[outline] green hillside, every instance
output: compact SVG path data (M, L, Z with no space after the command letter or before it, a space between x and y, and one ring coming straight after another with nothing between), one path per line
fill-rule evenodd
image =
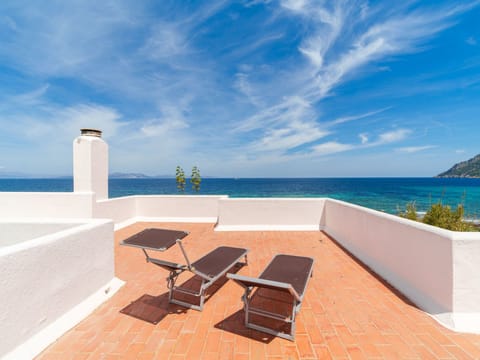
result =
M474 178L480 177L480 154L466 161L461 162L456 164L448 170L436 176L438 177L471 177L469 178L476 177Z

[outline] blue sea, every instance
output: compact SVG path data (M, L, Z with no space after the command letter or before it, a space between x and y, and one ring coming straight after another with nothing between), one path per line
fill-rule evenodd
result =
M271 178L241 178L237 179L203 178L199 194L207 195L216 194L228 195L232 197L327 197L342 200L374 209L394 214L400 210L404 210L407 203L415 201L418 211L425 211L431 204L439 202L454 207L461 203L465 206L465 215L470 218L480 219L480 179L454 178ZM145 179L109 179L109 191L110 197L117 197L140 194L178 194L176 187L175 179L165 178L149 178ZM49 192L69 192L73 190L73 181L70 177L63 179L0 179L0 191ZM185 194L194 194L187 181Z

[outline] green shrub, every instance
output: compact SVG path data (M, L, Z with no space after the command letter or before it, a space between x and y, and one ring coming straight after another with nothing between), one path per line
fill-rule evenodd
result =
M442 205L440 202L432 205L423 218L423 222L431 225L454 231L476 231L476 228L472 225L464 221L463 222L464 210L463 205L458 205L456 210L452 211L451 207L447 205Z
M415 202L414 201L412 202L407 203L405 212L399 212L399 216L404 218L416 221L418 221L416 206Z
M398 215L411 220L420 221L424 223L453 231L478 231L478 229L473 225L464 221L463 219L464 213L463 205L458 205L456 210L452 211L451 207L447 205L443 205L441 202L431 205L430 209L426 213L422 219L418 219L415 202L411 202L406 204L406 210L403 212L399 212Z

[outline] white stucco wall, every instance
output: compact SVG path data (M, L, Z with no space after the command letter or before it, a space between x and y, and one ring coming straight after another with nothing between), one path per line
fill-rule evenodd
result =
M98 297L97 301L88 305L90 311L101 303L108 294L107 288L114 277L113 224L110 220L91 220L86 223L78 223L66 229L60 229L66 224L59 224L58 232L36 238L32 238L44 230L39 231L30 223L26 222L20 233L24 232L30 227L32 239L0 248L0 299L2 299L0 309L0 358L8 353L9 358L15 359L31 357L74 324L64 317L60 330L50 327L58 320L86 299L99 292L103 297ZM80 320L86 314L75 312L72 319ZM9 222L11 234L15 235ZM23 226L19 222L17 226Z
M2 220L0 223L0 248L16 244L46 235L61 231L78 225L79 224L70 221L62 222L63 223L57 222L31 221L26 224L25 220L9 221Z
M451 321L454 325L454 328L463 331L480 333L480 234L476 233L466 233L456 232L452 234L453 236L453 258L454 278L453 299L454 297L453 312L451 316ZM448 313L447 319L442 322L448 322Z
M480 233L465 233L453 232L339 201L328 199L325 204L325 231L349 251L395 287L421 308L430 314L444 325L458 331L473 331L480 332L480 252ZM464 316L456 314L463 311Z
M0 192L0 219L5 218L40 218L91 218L94 204L95 194L91 193L74 193L52 192Z
M115 228L121 227L124 225L128 225L136 221L137 217L137 201L135 196L126 196L128 197L115 198L104 200L97 201L94 208L94 218L103 218L112 219L115 224Z
M182 195L172 195L170 196L135 196L136 200L136 215L140 221L146 220L151 221L192 222L216 222L219 211L219 201L228 197L226 196L216 196L200 195L196 196Z
M281 230L303 230L312 231L319 230L323 224L322 218L325 199L319 198L314 199L294 198L246 198L236 199L226 198L219 201L218 221L215 230L218 231Z
M409 298L420 307L448 327L462 331L480 332L480 233L457 233L402 219L398 217L336 200L317 198L259 198L241 199L224 196L195 196L183 195L133 196L95 201L95 193L0 193L0 219L7 219L11 222L21 219L42 217L46 227L26 225L20 229L9 228L4 224L3 233L0 237L0 244L9 245L16 241L29 242L29 237L35 227L35 236L42 236L50 231L47 225L57 222L67 223L76 218L112 218L117 228L138 221L184 222L208 222L217 223L215 231L294 230L318 231L323 229L354 255ZM16 240L9 236L10 233L16 233ZM63 218L62 222L51 218Z

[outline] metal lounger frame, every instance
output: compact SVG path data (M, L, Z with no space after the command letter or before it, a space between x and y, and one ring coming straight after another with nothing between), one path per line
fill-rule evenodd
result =
M146 260L169 271L169 275L167 278L167 286L169 290L169 302L199 311L202 311L204 306L206 290L214 283L223 276L243 257L245 257L244 265L248 264L248 260L247 256L249 251L247 248L245 253L244 253L229 264L223 271L212 277L199 271L194 267L192 266L181 240L177 239L176 242L179 245L187 265L180 264L166 261L150 257L146 250L142 248L143 251L146 257ZM175 285L178 278L183 272L187 270L200 277L202 281L201 286L198 292L183 288ZM199 305L193 304L173 298L174 292L184 293L195 297L199 297ZM209 255L208 253L204 257Z
M244 303L245 321L245 326L249 328L267 333L276 336L292 341L295 341L296 319L296 315L300 310L309 280L313 275L313 262L312 262L303 291L300 295L290 283L275 281L254 277L244 276L236 274L227 274L227 277L231 279L244 288L245 292L241 299ZM252 307L250 303L255 288L264 288L289 292L293 299L292 304L292 310L290 316L286 317L284 315ZM250 314L258 315L281 321L290 324L290 332L287 333L263 326L250 322ZM275 257L270 261L269 265L274 261Z

